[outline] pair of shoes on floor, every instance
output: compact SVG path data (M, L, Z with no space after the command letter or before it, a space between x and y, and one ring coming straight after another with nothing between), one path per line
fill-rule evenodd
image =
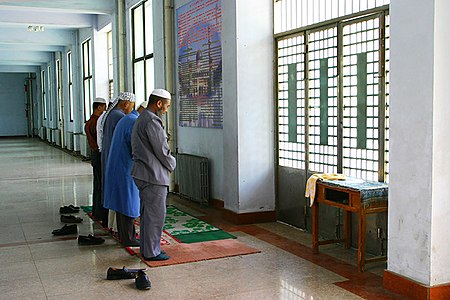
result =
M74 205L68 205L70 206L66 206L60 207L60 210L59 210L61 214L62 214L79 213L80 209L80 207L72 206Z
M73 224L74 225L67 225L67 224L62 227L63 228L53 230L52 233L54 235L59 236L72 234L76 234L78 231L77 225Z
M84 220L82 218L71 215L65 216L67 215L61 215L60 220L61 222L66 223L80 223Z
M161 251L160 254L154 257L146 257L142 255L142 258L147 261L162 261L170 259L170 255L169 257L164 251Z
M99 245L104 243L105 241L104 239L100 237L96 237L90 234L88 236L80 235L78 237L78 244L81 245Z
M107 273L107 280L111 280L130 279L134 279L136 278L136 274L140 271L144 271L147 269L129 269L124 266L122 269L114 268L112 267L108 268Z

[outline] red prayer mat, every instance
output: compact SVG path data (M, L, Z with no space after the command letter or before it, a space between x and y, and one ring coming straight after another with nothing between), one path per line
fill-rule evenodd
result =
M219 240L187 244L188 243L181 243L166 245L162 245L162 248L171 259L164 261L149 261L141 260L151 267L155 267L164 266L187 263L208 260L228 257L251 254L260 253L261 251L251 247L235 239L225 239ZM135 247L133 252L142 259L139 253L139 248Z

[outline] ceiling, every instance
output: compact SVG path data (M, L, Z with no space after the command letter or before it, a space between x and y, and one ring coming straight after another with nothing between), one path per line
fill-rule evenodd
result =
M64 47L72 43L74 30L96 26L97 15L103 15L112 14L115 1L111 0L28 0L12 0L8 1L0 0L0 72L34 72L38 66L51 60L51 54L56 51L62 51ZM32 30L35 26L43 26L44 31L38 32L28 30L30 25Z

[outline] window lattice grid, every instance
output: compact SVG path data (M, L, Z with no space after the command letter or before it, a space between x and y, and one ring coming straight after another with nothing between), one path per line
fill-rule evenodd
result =
M305 101L304 60L305 48L303 35L292 37L278 41L278 134L278 151L279 165L295 168L305 168Z
M390 4L390 0L274 0L274 33L276 34L319 23L365 11Z
M343 31L343 102L344 106L343 117L343 170L346 175L378 181L378 174L379 144L378 140L379 128L379 75L379 42L380 36L379 19L375 18L344 26Z
M389 104L390 96L389 98L390 78L390 19L389 15L386 15L385 20L385 90L385 103L386 107L385 112L385 182L389 182Z
M337 27L327 29L309 33L308 52L308 63L309 85L308 89L309 103L309 124L308 128L309 136L309 170L316 172L337 173L337 145L338 139L337 135L338 115L338 88Z

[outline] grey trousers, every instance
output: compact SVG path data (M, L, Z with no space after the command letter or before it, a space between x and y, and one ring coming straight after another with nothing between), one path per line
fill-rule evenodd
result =
M154 257L160 254L161 250L160 246L160 242L166 214L166 201L168 190L168 186L155 185L136 179L134 179L139 190L140 198L140 213L141 217L140 224L140 251L141 255L147 258Z
M128 246L129 244L133 244L137 243L136 238L136 233L134 223L134 218L125 215L118 212L116 212L117 228L119 236L119 238L124 246Z

